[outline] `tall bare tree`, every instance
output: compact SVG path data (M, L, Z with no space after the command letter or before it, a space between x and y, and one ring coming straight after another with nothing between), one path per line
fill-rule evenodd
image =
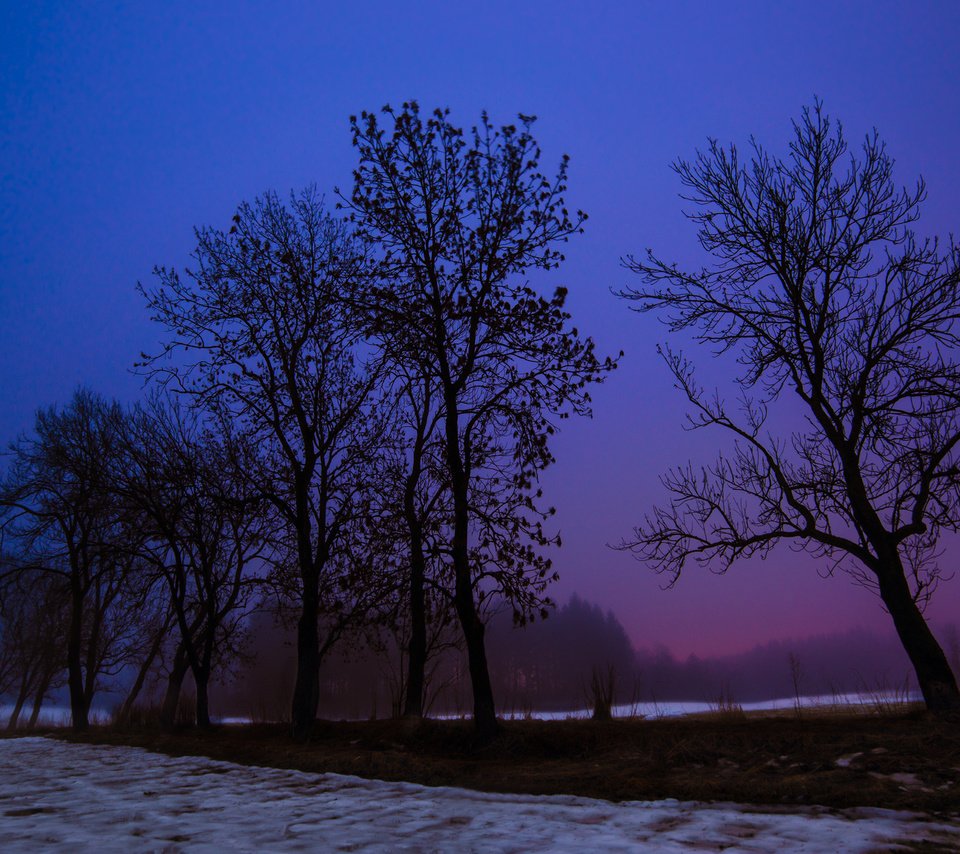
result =
M523 278L532 270L551 270L562 261L561 244L581 230L584 214L569 215L563 203L568 162L564 157L554 179L541 174L539 149L530 131L533 117L520 116L520 124L495 128L484 113L478 126L466 134L440 109L424 119L416 103L407 103L399 112L383 109L383 127L377 115L366 112L350 121L359 161L351 194L341 197L363 237L378 249L383 283L368 290L372 332L391 357L402 360L430 379L442 412L441 435L452 507L448 547L454 603L466 641L474 698L474 719L479 732L489 734L497 728L477 595L492 590L531 594L515 599L519 617L535 610L550 576L548 560L536 556L538 546L550 541L541 524L549 511L535 505L538 472L552 460L546 439L554 429L551 417L590 411L586 387L614 365L595 356L592 339L579 337L563 307L567 290L559 287L551 298L542 296ZM485 492L481 482L499 483L499 494L512 493L507 531L489 503L475 500ZM476 584L480 572L486 573L485 584Z
M692 161L675 162L701 246L716 259L710 267L688 272L653 255L625 262L644 283L621 293L644 310L663 314L671 330L689 330L698 342L736 356L743 400L734 407L697 384L691 363L679 352L663 349L665 361L692 407L692 427L717 427L736 438L736 449L709 466L672 469L663 480L674 498L645 519L625 546L676 580L689 559L725 570L737 559L767 552L777 543L788 542L847 572L879 593L913 666L928 709L960 709L957 684L941 648L921 612L941 577L938 548L943 534L960 528L960 364L960 254L955 246L919 239L911 229L925 196L924 184L902 190L893 182L892 161L875 131L867 136L859 153L850 152L840 125L832 123L818 102L795 122L788 156L779 158L754 141L747 157L714 141ZM784 436L767 427L768 410L787 397L803 407L803 423Z
M310 190L292 198L288 207L273 193L239 207L228 232L210 228L196 230L195 266L183 274L159 267L156 287L141 289L154 316L170 333L159 357L147 362L178 390L231 424L261 453L246 473L278 515L284 532L277 542L276 564L291 570L287 577L301 606L298 627L298 670L291 710L295 733L305 736L315 720L319 695L319 666L323 653L336 640L344 625L368 606L371 563L361 554L368 514L373 470L369 463L379 444L382 419L373 403L378 371L365 363L351 309L362 281L363 255L342 224L327 214L315 193ZM326 611L322 639L318 621Z

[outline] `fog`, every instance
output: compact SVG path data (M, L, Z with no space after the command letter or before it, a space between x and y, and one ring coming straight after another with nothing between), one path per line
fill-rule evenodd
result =
M679 701L693 701L722 705L806 695L874 694L915 690L910 665L895 635L857 629L761 644L734 655L677 658L665 647L634 649L623 626L613 613L574 595L545 620L515 628L508 613L495 614L488 623L487 640L498 713L521 716L537 712L592 708L591 677L613 678L615 704ZM322 665L319 717L330 719L384 718L398 713L402 661L395 642L356 636L345 640ZM295 632L264 610L251 620L249 659L215 690L212 699L214 714L265 720L287 720L295 670ZM465 655L453 644L435 653L429 664L428 715L469 715L471 695ZM960 635L955 624L934 627L956 671L960 670Z

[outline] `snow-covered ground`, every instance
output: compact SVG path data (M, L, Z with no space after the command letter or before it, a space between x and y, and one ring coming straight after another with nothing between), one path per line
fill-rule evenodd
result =
M651 851L722 850L734 852L842 852L889 850L899 842L926 840L960 850L960 824L915 814L874 809L831 811L820 808L767 808L671 801L614 803L577 797L504 795L238 765L201 758L172 758L135 748L80 745L41 738L0 739L0 847L4 852L65 851L373 851Z
M806 710L846 708L854 710L875 711L892 711L922 700L922 696L915 692L893 691L879 691L870 693L855 692L768 699L760 701L729 704L725 707L715 702L683 701L642 701L613 705L611 714L616 718L636 718L655 719L738 709L745 712L791 710L799 706ZM552 711L534 710L503 710L500 716L506 719L566 720L571 719L586 719L592 717L592 708L573 709ZM239 718L224 719L224 723L248 723L249 719ZM463 715L442 714L435 716L441 719L458 719Z

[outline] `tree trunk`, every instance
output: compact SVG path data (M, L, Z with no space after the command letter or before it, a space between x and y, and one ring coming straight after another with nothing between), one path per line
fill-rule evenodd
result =
M207 617L203 625L202 644L199 660L194 660L191 664L191 670L194 680L196 693L195 702L195 717L197 727L201 729L211 729L211 722L209 708L209 685L212 668L213 653L216 642L217 616L214 609L208 608ZM194 655L198 651L194 647Z
M897 565L893 565L878 574L881 597L892 617L901 642L915 670L918 683L928 710L937 713L960 711L960 694L954 674L942 649L930 630L910 592L902 567L897 560Z
M315 578L305 578L302 611L298 624L297 647L297 673L293 696L291 712L294 738L305 739L310 735L315 721L319 699L319 644L317 600L318 591Z
M89 728L88 713L82 666L82 640L83 598L78 581L72 581L71 616L67 647L68 669L68 682L70 698L72 727L75 732L85 731Z
M468 481L460 451L458 411L456 398L448 394L445 424L446 452L451 478L451 488L454 506L454 528L451 553L455 577L454 605L462 628L467 649L474 705L474 723L476 731L482 738L490 738L499 731L484 641L484 627L476 608L470 571L468 537L469 524Z
M49 670L41 676L40 682L34 696L34 700L27 728L32 729L36 726L43 702L50 687L54 674Z
M13 710L7 724L7 730L12 731L16 730L19 722L19 718L29 692L29 681L27 676L23 677Z
M122 705L118 713L118 723L128 723L134 705L144 684L148 672L159 651L165 636L165 632L158 632L153 644L147 656L140 666L136 679Z
M423 702L427 648L425 604L425 561L423 553L422 535L413 504L413 496L408 489L406 512L410 537L410 597L411 633L408 648L408 667L407 688L403 713L405 717L420 718L423 714Z
M160 713L160 726L166 729L172 729L176 722L176 716L181 692L182 684L188 669L187 655L182 643L177 646L172 667L168 679L167 687Z
M476 611L469 574L464 582L458 572L456 584L455 605L466 643L474 706L474 723L477 734L485 738L495 735L499 730L499 725L496 719L495 706L484 642L485 628Z
M34 729L38 721L43 701L44 692L39 692L35 695L30 717L27 724L27 729Z
M209 677L209 671L197 673L195 670L194 675L196 694L196 724L199 729L209 729L211 725L209 711L208 689Z
M403 715L409 718L422 718L427 647L426 633L425 602L422 569L418 577L416 571L412 571L410 600L411 612L411 634L408 646L408 664L407 687Z

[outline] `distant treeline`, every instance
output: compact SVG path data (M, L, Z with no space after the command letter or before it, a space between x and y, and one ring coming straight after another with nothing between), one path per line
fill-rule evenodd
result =
M793 696L916 690L910 663L896 637L859 629L760 644L745 652L712 658L677 658L665 647L635 650L622 624L613 613L575 595L545 618L519 628L507 611L491 616L486 637L499 714L517 716L546 711L591 710L596 701L594 679L612 680L613 702L622 705L685 701L742 703ZM296 668L296 623L274 607L261 607L250 614L241 630L244 639L240 654L209 689L213 718L238 718L259 721L288 721ZM318 714L323 719L359 719L391 717L401 715L406 657L394 639L386 633L360 632L346 638L329 656L322 675ZM449 626L447 638L439 638L429 661L425 711L427 715L470 715L471 699L468 665L454 626ZM167 667L159 660L145 677L132 667L118 673L99 702L119 714L136 678L141 680L139 714L159 714L168 688ZM952 666L960 673L960 632L954 623L940 628ZM188 673L183 684L178 721L191 722L195 688ZM17 709L21 725L36 719L39 708ZM57 706L65 699L55 680L46 702ZM17 692L8 690L5 699L17 705Z
M544 620L516 628L507 614L496 614L489 623L487 638L492 677L501 715L522 715L536 711L591 710L595 698L591 683L597 673L605 680L612 672L615 704L679 701L717 702L721 697L736 703L793 697L798 688L802 695L836 695L852 692L899 691L916 688L908 659L895 635L878 635L862 629L761 644L745 652L713 658L688 657L679 660L665 647L635 650L622 624L613 613L574 595ZM214 693L216 714L264 720L286 720L295 668L294 635L267 612L259 612L250 627L258 653ZM396 714L400 684L400 654L398 649L357 639L328 660L321 687L319 715L328 719L382 717ZM428 688L428 715L470 713L470 689L464 652L452 643L433 661ZM960 632L952 623L941 630L954 669L960 672Z

